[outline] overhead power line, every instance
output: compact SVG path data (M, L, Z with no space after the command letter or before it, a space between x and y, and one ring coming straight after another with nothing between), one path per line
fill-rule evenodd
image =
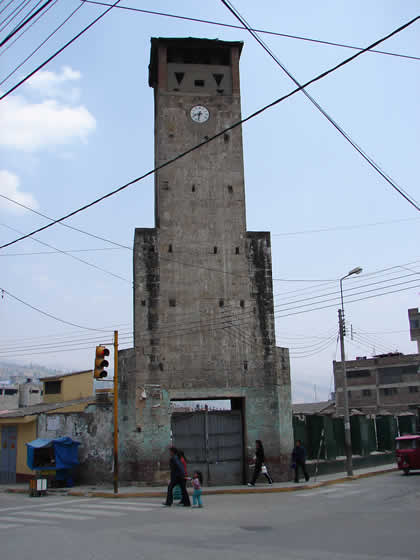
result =
M49 5L53 0L46 0L42 6L36 10L33 14L29 16L0 42L0 47L1 47L5 44L15 35L22 29L33 19Z
M243 30L242 26L230 24L222 22L184 16L163 12L154 11L119 5L117 9L146 14L153 15L205 24L234 29ZM258 33L298 40L319 44L362 51L363 47L329 41L301 36L253 28L252 30ZM369 52L376 54L386 55L391 56L415 60L420 60L420 57L386 51L371 49ZM111 6L108 3L90 0L79 0L84 3L102 6Z
M54 0L54 2L47 7L44 12L39 15L36 19L31 22L31 24L26 27L19 36L14 39L11 43L0 52L0 56L3 56L8 50L10 48L25 34L42 18L46 15L49 10L57 4L58 0Z
M52 31L32 52L19 64L0 82L0 86L4 84L8 80L29 60L41 49L43 45L47 43L81 8L84 4L80 4L65 18L63 22ZM55 5L55 3L49 6L46 11ZM40 17L41 17L46 13L44 12Z
M288 69L284 65L273 52L258 35L254 32L245 19L236 9L229 0L220 0L223 4L234 16L269 55L289 78L293 81L294 84L300 87L302 92L316 108L352 146L373 169L397 192L408 202L420 212L420 207L415 199L403 189L397 185L393 179L385 172L378 165L350 136L306 90Z
M30 78L55 58L69 46L79 38L100 20L122 0L116 0L116 2L112 5L78 33L74 37L68 41L61 47L52 55L39 65L16 84L2 95L0 97L0 101L5 98L22 85Z
M0 292L3 298L4 294L15 300L37 312L50 318L62 323L72 326L85 330L101 332L107 332L102 329L98 329L82 326L66 320L62 319L40 309L28 303L14 295L10 292L5 289L0 287Z
M197 321L186 325L180 328L173 325L170 328L165 325L164 329L159 330L157 334L162 337L175 337L193 335L197 333L198 328L202 331L204 330L217 331L229 329L236 330L242 334L236 336L242 336L242 340L250 344L255 344L248 335L244 335L239 325L244 325L244 320L240 319L238 324L238 318L223 318L216 321L203 323L202 321L197 324ZM337 302L324 306L305 309L285 314L274 314L278 318L292 316L337 306ZM355 302L401 292L412 288L401 288L396 290L372 294L366 297L358 298L346 301L348 303ZM42 311L13 296L11 296L33 309L62 322L83 329L87 327L82 327L66 321L61 320ZM144 333L138 333L137 336L141 338L151 334L145 331ZM323 348L319 349L323 343L321 342L319 347L316 345L316 352L325 350ZM301 350L296 349L296 353L301 357L305 357L305 354L301 355ZM131 332L124 335L124 339L131 338ZM58 350L51 351L49 349L47 353L53 353ZM46 353L44 350L38 353L41 354ZM313 345L307 345L308 350ZM3 290L6 294L11 295L10 293ZM101 332L110 332L103 329ZM27 355L32 355L35 353L31 352ZM100 331L98 329L87 329L92 330ZM334 337L331 337L331 343ZM80 346L75 347L81 349ZM45 345L40 345L45 348ZM310 353L306 355L309 357Z
M33 252L13 253L6 253L0 254L0 257L15 257L28 256L51 255L56 255L61 253L63 251L56 249L58 250L44 251ZM103 247L101 248L74 249L68 249L64 252L69 253L89 252L110 251L119 250L119 247Z
M71 254L70 252L60 249L52 245L42 241L32 236L31 239L36 242L42 245L53 249L59 253L67 256L83 264L109 275L129 283L132 284L132 281L124 277L117 274L97 265L86 260ZM5 224L0 224L4 227L16 233L23 233L16 229L12 227Z
M45 230L107 199L124 190L149 176L179 160L230 131L238 127L287 99L308 86L318 81L357 58L370 49L402 31L420 19L419 15L390 33L386 36L376 41L361 51L320 74L288 93L268 104L244 118L221 131L197 144L142 175L132 180L117 188L50 223L12 241L0 246L1 249L14 244L35 234ZM54 57L50 57L47 61L42 64L38 69L44 66ZM0 98L1 100L13 90L10 90ZM420 212L420 207L413 204ZM37 71L36 69L31 75Z
M57 220L46 215L5 195L0 193L0 197L29 211L47 219L54 225L55 223L96 239L107 242L118 247L126 249L132 252L132 247L114 241L104 237L102 237L82 229L71 226L65 223L61 220ZM225 270L206 266L195 263L190 263L163 256L162 254L158 257L162 260L167 261L189 267L202 269L213 272L236 276L242 276L239 274ZM309 282L324 282L327 280L299 279L272 278L273 281L290 282L300 282L304 283ZM29 238L35 233L48 228L44 227L19 239ZM12 244L19 240L16 240L9 244ZM9 245L7 244L0 248L0 249ZM244 278L249 276L242 275Z
M420 221L420 218L403 218L399 219L389 220L370 223L359 224L351 225L341 225L337 226L323 227L316 229L286 232L275 233L271 233L271 237L282 236L289 236L302 235L335 231L341 231L358 229L392 224L413 222L414 221Z

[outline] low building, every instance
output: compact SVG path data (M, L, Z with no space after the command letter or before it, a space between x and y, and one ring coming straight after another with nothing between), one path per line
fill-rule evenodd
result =
M0 410L11 410L19 408L19 386L16 384L4 383L0 383Z
M349 408L356 408L364 413L374 414L412 412L419 417L420 409L420 353L415 354L389 353L391 354L378 355L371 358L362 357L346 361L346 372L348 392ZM343 414L343 374L342 363L333 361L337 414Z
M84 462L90 465L99 465L99 470L95 467L87 468L85 472L92 471L92 477L104 478L111 476L112 458L112 402L107 395L102 396L97 404L93 392L93 371L89 370L40 379L43 384L43 403L13 409L4 407L0 412L0 482L7 483L23 480L30 477L32 473L26 464L26 443L37 438L53 438L67 435L82 442L81 452ZM27 398L40 393L30 393L32 384L28 384ZM16 398L19 399L18 386L16 386Z
M43 403L49 403L63 402L88 397L92 397L94 393L93 374L92 370L62 374L57 376L41 378L40 380L43 384Z
M19 385L19 407L33 406L41 403L43 399L43 385L38 382L31 381Z

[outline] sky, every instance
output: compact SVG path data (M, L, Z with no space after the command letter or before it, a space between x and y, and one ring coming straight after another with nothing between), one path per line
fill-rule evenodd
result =
M338 280L359 265L363 273L343 281L347 328L346 351L348 358L394 351L414 354L417 345L409 339L407 308L419 307L420 283L419 213L372 168L300 92L243 125L243 133L248 231L271 231L277 345L290 348L293 398L296 403L327 399L333 388L332 361L339 358L337 343ZM295 88L293 82L246 31L114 8L84 35L0 103L0 193L55 219L154 168L153 90L147 85L151 37L202 37L245 42L240 63L243 118ZM119 329L122 348L131 346L129 334L132 327L132 246L135 227L154 227L153 177L148 178L65 222L69 225L126 246L122 248L59 225L1 250L0 360L39 364L67 370L87 369L93 366L95 344L111 342L113 329ZM420 201L419 172L420 60L366 52L357 59L308 88L308 92L394 182ZM234 5L254 28L361 47L365 47L418 15L418 2L382 0L322 3L236 0ZM100 6L72 0L60 0L13 45L0 49L0 94L4 93L106 9ZM260 36L299 82L305 82L357 52L346 48L265 34ZM125 1L121 5L232 24L238 23L220 1ZM0 198L0 245L48 223L46 219ZM420 57L419 21L378 47L389 52ZM68 22L8 79L9 74L80 5ZM59 322L23 304L12 297L76 326ZM91 263L92 267L40 243L41 242ZM0 33L0 39L18 23L18 18Z

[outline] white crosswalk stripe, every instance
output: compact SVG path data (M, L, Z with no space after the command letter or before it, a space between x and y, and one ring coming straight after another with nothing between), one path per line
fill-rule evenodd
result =
M130 512L141 511L149 511L154 508L146 506L128 506L120 504L95 505L85 504L82 509L89 510L90 508L101 509L106 511L110 511L114 510Z
M25 526L36 525L49 525L54 526L61 522L70 521L91 521L101 518L121 517L125 515L150 511L162 506L155 502L118 500L114 501L103 499L92 498L92 499L85 498L80 500L65 500L49 502L40 502L35 508L33 505L14 508L8 508L0 509L0 530L4 529L21 528Z
M24 515L32 516L58 519L69 520L80 520L85 521L92 519L92 516L88 516L79 514L70 514L51 511L47 512L43 511L39 511L35 513L33 512L20 512L20 515L26 516Z
M329 499L338 499L347 496L360 494L364 491L360 490L357 490L348 486L338 485L331 488L325 489L318 489L316 488L311 490L299 492L298 495L300 497L325 497Z
M53 525L57 524L55 522L48 519L38 519L33 517L31 518L26 518L22 519L21 517L9 516L4 516L0 518L2 522L10 522L21 524L24 520L25 524L31 523L29 524L46 524Z
M106 516L104 517L122 516L126 513L119 511L115 510L111 510L103 508L102 509L96 508L92 508L92 506L87 506L87 507L79 509L81 510L67 508L62 510L54 510L74 514L82 513L83 515Z

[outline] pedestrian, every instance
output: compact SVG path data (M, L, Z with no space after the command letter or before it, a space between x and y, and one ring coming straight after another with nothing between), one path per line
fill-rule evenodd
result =
M306 481L308 481L309 477L308 473L306 469L306 450L302 444L301 440L297 440L294 448L292 454L292 467L295 471L295 475L294 482L297 483L299 482L299 469L301 469Z
M184 469L184 472L186 484L189 479L188 476L187 465L187 461L183 450L178 449L178 453L177 454ZM180 486L178 485L174 488L173 495L174 500L180 500L177 505L183 505L181 490Z
M255 463L253 476L251 481L247 486L255 486L255 483L258 477L261 473L267 478L269 485L272 485L273 481L271 477L265 464L265 457L263 445L261 440L256 440L255 459Z
M170 458L170 462L169 462L171 477L168 485L166 502L163 503L164 506L170 507L173 502L173 490L176 485L181 486L182 497L181 504L186 507L191 506L190 501L186 486L185 473L184 468L177 454L178 450L174 447L169 448Z
M201 497L202 495L202 491L201 487L203 483L203 479L202 474L200 471L195 471L193 475L192 481L193 489L193 507L203 508Z

